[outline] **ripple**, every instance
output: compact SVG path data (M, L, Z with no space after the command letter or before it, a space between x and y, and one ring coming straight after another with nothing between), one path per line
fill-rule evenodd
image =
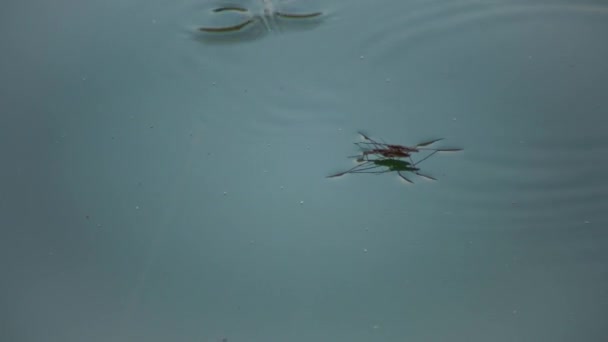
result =
M452 172L459 172L458 183L447 190L452 194L445 198L462 217L472 222L477 222L492 217L495 224L500 222L515 225L536 225L546 227L561 225L582 225L586 221L593 221L603 214L603 210L608 204L608 186L605 180L608 168L608 142L604 139L598 141L599 137L588 139L582 135L575 139L546 138L526 143L524 149L504 148L479 150L471 157L467 158L469 166Z
M381 60L420 44L431 44L438 40L444 39L462 30L471 29L480 31L495 30L503 24L515 24L523 20L536 20L544 16L565 14L598 15L603 17L608 15L608 6L553 4L516 4L496 2L463 1L454 2L434 1L436 2L418 2L406 10L402 9L403 15L390 15L384 12L382 18L378 16L369 19L381 23L368 33L363 40L362 45L369 56Z

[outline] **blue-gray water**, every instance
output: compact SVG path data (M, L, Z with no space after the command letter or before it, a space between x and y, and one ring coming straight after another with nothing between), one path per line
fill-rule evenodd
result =
M466 1L462 0L296 1L282 5L296 12L324 11L323 17L312 22L281 20L271 33L258 24L242 33L214 39L197 33L197 27L234 24L237 18L209 12L218 2L186 0L172 1L4 1L0 20L0 340L10 342L200 341L204 342L345 341L608 341L608 118L608 4L603 1ZM430 138L447 138L439 146L462 147L465 151L434 156L419 166L438 181L408 175L416 184L406 184L395 175L347 175L332 180L324 177L351 167L359 130L391 143L412 145ZM235 2L260 12L261 2L240 0Z

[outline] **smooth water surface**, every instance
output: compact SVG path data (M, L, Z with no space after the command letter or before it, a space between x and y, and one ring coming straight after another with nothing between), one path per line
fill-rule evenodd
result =
M600 1L462 1L431 0L275 1L275 7L288 12L325 12L313 21L276 18L270 30L259 23L233 35L211 36L198 32L198 27L236 24L244 17L211 13L217 5L236 4L262 14L260 1L8 1L0 15L0 270L0 341L208 341L606 341L608 337L608 229L608 128L608 5ZM415 184L406 184L393 174L326 176L352 167L359 130L390 143L412 145L427 139L446 138L438 146L462 147L465 151L434 156L419 165L438 182L410 175Z

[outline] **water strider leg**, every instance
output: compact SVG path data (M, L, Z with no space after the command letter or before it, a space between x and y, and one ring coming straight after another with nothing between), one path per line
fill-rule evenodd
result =
M397 171L398 174L401 178L410 183L413 184L413 181L410 180L401 173L401 171Z
M213 12L219 13L217 12L232 11L244 12L248 12L250 11L245 8L244 8L236 6L229 6L225 7L222 7L214 9L213 8Z
M412 160L412 165L415 166L425 160L429 158L433 155L439 151L436 150L434 151L422 159L417 162L414 163L412 159L410 158L411 162ZM415 174L428 179L434 180L436 181L437 179L433 177L423 174L422 174L417 171L414 171ZM401 177L405 179L405 177L401 174L398 172Z
M300 19L311 18L316 17L322 15L322 12L306 13L299 14L293 13L287 13L279 12L275 11L274 14L279 17L294 19Z
M415 172L416 175L429 179L437 181L437 179L428 175L422 174L418 172Z
M374 166L370 166L365 168L356 169L349 172L350 173L369 173L378 174L383 173L392 172L392 170L376 171L368 171L371 170L376 169L384 166L374 165Z
M229 32L238 31L245 27L246 26L252 23L257 19L253 18L247 20L242 23L233 26L223 27L203 27L199 28L199 31L208 32Z
M417 147L422 147L427 146L439 141L444 140L444 138L438 138L440 139L435 139L423 142L415 145Z
M346 171L338 173L328 176L326 177L329 178L338 177L348 173L350 173L354 170L355 170L364 166L372 163L371 161L367 161L367 162L357 165L354 167Z
M349 173L357 173L364 174L362 173L369 174L381 174L386 173L393 172L393 170L372 171L366 171L369 170L381 167L382 166L373 166L375 167L371 167L364 170L356 170Z
M415 166L425 160L429 158L433 155L439 151L436 150L434 151L422 159L417 162L413 163L413 165ZM409 159L411 160L411 158ZM412 161L413 162L413 159Z
M369 141L368 143L362 143L365 144L370 144L376 147L377 148L386 148L387 146L387 144L380 143L374 140L362 132L360 131L357 133L360 134L362 136L364 140ZM356 143L354 144L358 144L360 143Z

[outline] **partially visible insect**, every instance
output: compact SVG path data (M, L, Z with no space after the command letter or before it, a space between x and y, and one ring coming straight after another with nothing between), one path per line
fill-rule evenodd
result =
M275 18L279 17L291 19L304 19L317 17L323 14L322 12L304 13L287 13L275 10L274 6L270 0L262 0L263 5L263 9L262 13L255 13L245 8L237 6L228 6L216 8L212 11L216 13L225 12L238 12L246 15L247 19L240 23L235 25L224 27L202 27L198 30L205 32L228 32L239 31L249 25L256 22L262 22L268 31L272 31L274 26L276 28Z

